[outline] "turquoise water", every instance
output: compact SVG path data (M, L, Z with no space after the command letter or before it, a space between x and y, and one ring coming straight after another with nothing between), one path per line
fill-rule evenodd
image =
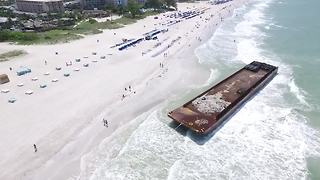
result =
M320 64L320 12L318 7L320 7L320 1L316 0L303 1L297 0L291 0L289 1L284 1L281 3L273 3L266 11L266 13L274 24L279 26L281 26L263 30L269 37L264 41L266 42L264 48L270 49L274 52L285 62L291 65L293 69L293 76L298 87L300 87L305 92L304 95L311 108L304 112L309 118L311 124L320 129L320 123L319 119L320 115L320 70L319 72Z
M317 42L320 42L318 35L319 29L316 17L320 17L317 8L320 2L302 2L295 0L283 2L272 0L255 0L236 10L233 17L227 19L206 43L196 49L195 53L199 59L199 65L211 72L207 82L200 88L211 86L251 61L256 60L273 64L279 67L279 73L270 84L260 92L238 112L212 137L203 145L199 145L192 140L189 135L182 136L169 126L171 120L165 115L169 110L186 101L200 89L186 90L183 96L179 95L171 96L180 98L171 98L158 107L139 116L128 125L100 144L100 149L87 155L83 164L90 173L81 177L95 179L183 179L187 180L196 179L319 179L320 136L318 119L320 100L319 96L320 78L318 73L320 52Z
M252 60L258 60L268 62L279 66L279 77L275 79L276 83L271 85L276 87L274 93L281 93L281 98L272 100L272 96L270 96L271 101L276 104L278 111L284 110L283 107L289 108L292 113L287 114L287 116L278 118L272 114L271 120L279 120L290 115L295 116L291 120L298 122L304 122L318 134L320 127L320 70L320 10L316 7L320 7L320 1L315 0L309 1L292 0L288 1L255 1L251 4L243 8L236 11L237 16L235 16L223 25L210 42L197 52L205 65L211 67L218 67L225 70L221 76L223 77L231 71L241 62L248 63ZM307 132L300 132L305 135L305 139L301 139L301 145L305 145L313 151L306 150L307 154L310 153L314 155L306 155L306 161L308 174L306 178L315 179L320 179L320 175L319 140ZM309 144L305 143L311 139L316 141ZM232 43L233 39L237 40L237 44ZM232 52L236 49L238 50L236 54Z
M273 20L271 20L277 27L263 30L268 36L265 41L264 48L271 49L283 61L291 65L293 72L293 77L297 86L301 88L306 101L310 107L301 111L308 119L308 123L315 128L320 129L320 68L320 19L320 12L318 7L320 7L320 1L316 0L303 1L297 0L291 0L289 1L284 1L281 3L278 2L272 3L266 11L267 16ZM308 168L311 174L309 176L310 179L320 179L320 159L315 157L311 158L308 158Z

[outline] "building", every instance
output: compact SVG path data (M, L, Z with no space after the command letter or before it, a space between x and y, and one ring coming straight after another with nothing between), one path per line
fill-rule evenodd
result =
M16 5L18 10L20 11L34 13L46 13L50 12L55 13L62 12L64 11L63 2L62 0L16 0Z

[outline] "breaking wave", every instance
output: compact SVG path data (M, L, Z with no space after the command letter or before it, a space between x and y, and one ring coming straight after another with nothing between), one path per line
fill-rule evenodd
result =
M308 105L304 97L304 92L296 85L292 76L293 72L290 65L283 63L276 55L264 50L260 46L266 35L258 29L258 25L264 27L268 22L263 13L271 1L257 0L251 4L234 11L238 15L226 21L206 44L198 48L196 52L200 63L211 68L211 74L205 86L216 82L218 76L229 74L239 67L254 60L258 60L279 66L279 73L269 85L250 101L227 123L211 138L203 145L199 145L188 137L178 133L169 125L171 121L166 115L173 107L173 99L154 109L141 115L119 130L110 137L106 138L95 150L83 157L79 179L167 179L171 180L182 179L188 180L197 179L305 179L308 174L306 158L312 156L320 156L320 137L318 132L306 124L307 120L300 112L301 108ZM295 96L296 101L287 101L286 96Z

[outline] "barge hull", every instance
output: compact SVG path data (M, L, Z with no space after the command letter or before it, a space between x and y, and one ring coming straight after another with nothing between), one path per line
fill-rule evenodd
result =
M168 113L168 116L178 123L199 134L206 134L219 127L224 122L234 114L236 110L240 108L243 104L253 97L256 93L264 87L276 76L278 68L274 66L260 62L254 61L212 87L202 93L182 106Z

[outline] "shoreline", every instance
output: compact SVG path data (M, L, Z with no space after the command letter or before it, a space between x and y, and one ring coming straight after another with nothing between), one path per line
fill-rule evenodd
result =
M169 42L179 36L183 37L180 43L169 49L167 59L160 55L154 58L150 57L151 53L141 58L141 52L134 52L140 49L147 49L153 46L150 41L129 49L124 53L109 49L110 45L120 41L120 37L126 37L129 28L146 31L142 26L148 21L153 21L151 16L132 25L117 30L117 36L104 44L104 37L113 36L113 30L104 31L101 35L93 35L75 41L82 44L78 46L73 42L66 44L53 45L48 51L46 46L39 45L37 48L25 47L29 52L25 63L32 62L33 52L43 49L45 55L49 51L58 51L65 57L59 58L60 62L54 62L56 56L52 53L48 58L48 63L55 67L65 59L75 58L74 52L65 52L69 48L80 49L87 48L98 52L98 57L102 53L112 53L112 57L105 55L110 61L99 60L103 65L98 66L90 61L90 68L80 70L86 73L82 75L72 73L72 84L56 72L51 73L61 79L58 85L50 84L50 92L41 92L35 89L35 94L26 98L18 99L17 103L25 103L28 107L20 105L18 109L22 112L27 111L37 111L40 105L33 105L29 100L42 105L43 110L34 116L34 113L26 113L24 118L29 119L35 118L35 120L26 122L20 128L32 124L37 126L30 131L38 129L44 137L26 131L21 134L34 137L24 139L13 137L25 141L18 151L13 142L11 148L9 140L3 141L9 144L9 148L17 150L9 153L5 148L1 147L2 156L8 155L12 157L4 160L0 163L1 167L6 162L10 162L15 157L23 157L14 164L10 164L0 175L7 179L21 178L28 179L42 179L49 176L53 179L65 179L76 175L80 169L80 158L107 137L115 131L143 112L148 111L157 104L162 102L177 92L191 85L189 83L194 81L200 84L205 81L207 77L201 76L195 76L202 67L197 66L198 62L193 50L210 37L215 29L215 23L211 23L211 27L201 28L200 34L202 41L198 41L195 37L188 39L196 32L191 32L186 37L181 27L187 26L191 27L196 20L192 19L185 23L177 24L177 36L172 31ZM120 95L124 93L123 88L130 86L136 91L135 95L130 94L122 101ZM0 64L0 70L5 70L5 65L18 65L21 57L4 64ZM65 98L49 105L45 103L52 100L52 95L58 95ZM5 108L5 112L18 122L22 115L10 115L12 108ZM41 74L43 70L40 62L34 63L35 73ZM39 152L34 154L28 144L32 145L34 141L39 148ZM105 116L110 122L108 129L102 126L101 120ZM237 0L226 4L232 4L236 9L245 1ZM89 52L78 52L81 59ZM159 69L159 62L164 63L164 68ZM129 36L139 36L140 32L136 32ZM95 69L95 73L90 72L91 65ZM30 81L24 86L32 87ZM112 76L117 77L117 81L109 75L112 71ZM33 76L23 77L25 81ZM21 80L13 78L13 83ZM107 84L111 84L115 87L111 89ZM217 23L219 19L210 20ZM9 105L2 102L0 106ZM146 25L152 27L152 22ZM41 54L35 58L41 59ZM193 74L188 67L192 67ZM30 165L24 168L25 163ZM51 111L58 109L57 113ZM94 107L88 106L87 104L94 105ZM84 82L85 86L79 86ZM96 43L98 37L100 42ZM23 92L19 91L21 97ZM1 137L6 138L8 134ZM50 122L54 120L60 122ZM4 117L6 114L0 116Z

